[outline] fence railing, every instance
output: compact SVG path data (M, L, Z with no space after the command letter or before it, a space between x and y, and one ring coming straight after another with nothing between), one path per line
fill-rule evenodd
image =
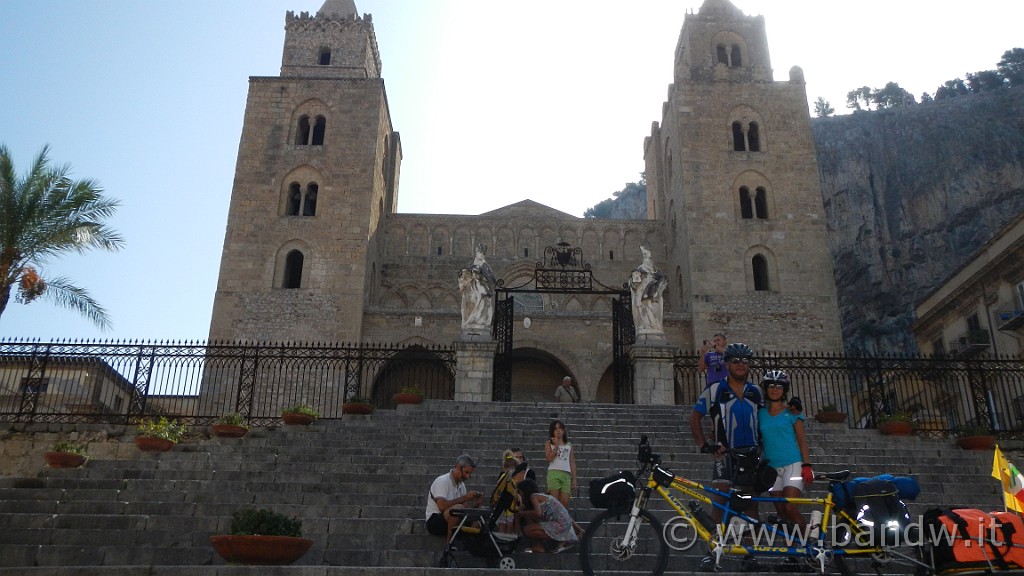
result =
M238 412L256 425L278 421L282 407L298 403L310 404L325 418L340 418L343 401L355 397L367 397L379 408L392 408L391 394L411 385L420 388L427 398L453 399L456 359L454 348L373 344L255 344L119 342L14 342L0 342L0 418L14 421L131 423L148 416L165 415L196 425L212 423L227 412ZM808 418L829 404L846 413L848 427L873 428L883 416L906 413L914 419L919 435L947 436L970 427L986 428L1005 438L1024 438L1024 360L1016 357L850 357L839 354L790 354L766 354L754 358L750 379L757 382L766 369L785 369L793 381L791 395L801 396ZM697 368L697 355L691 352L675 358L676 404L692 405L705 385L705 377Z
M226 344L123 342L0 342L0 417L13 421L130 423L149 416L166 415L190 424L210 424L228 412L238 412L254 425L276 421L283 407L300 403L315 407L323 418L340 418L343 402L354 397L370 398L378 408L392 407L391 394L411 385L419 388L427 398L452 398L454 390L455 354L452 348L390 345L346 344Z
M855 428L875 428L881 418L902 413L912 417L918 434L929 436L949 436L974 428L983 428L1006 438L1024 438L1024 361L1017 357L974 356L965 358L911 356L853 357L837 354L768 354L753 358L750 379L756 383L767 369L782 369L790 375L792 382L790 395L801 397L806 417L812 417L824 407L830 405L847 414L847 426ZM677 404L693 403L706 384L703 374L697 371L696 356L687 355L676 358Z

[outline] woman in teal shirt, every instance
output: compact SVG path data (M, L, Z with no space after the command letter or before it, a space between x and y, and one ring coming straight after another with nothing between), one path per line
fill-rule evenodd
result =
M809 459L802 415L792 413L786 403L790 385L790 378L783 370L772 370L767 372L761 382L762 391L766 400L766 406L759 409L758 421L765 457L769 465L776 469L777 478L769 493L775 497L800 497L806 485L813 481L813 473ZM776 510L782 519L803 528L806 522L796 505L780 502L776 502Z

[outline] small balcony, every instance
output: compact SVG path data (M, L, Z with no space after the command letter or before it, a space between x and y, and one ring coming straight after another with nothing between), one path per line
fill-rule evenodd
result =
M972 356L987 351L990 347L991 342L989 331L982 329L970 330L963 333L951 343L951 351L953 355L961 357L966 356Z
M997 329L1001 331L1013 331L1021 329L1024 325L1024 310L1017 308L1004 308L996 311L995 315L996 325Z

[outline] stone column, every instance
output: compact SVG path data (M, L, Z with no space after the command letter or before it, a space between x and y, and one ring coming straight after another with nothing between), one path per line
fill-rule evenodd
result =
M458 401L481 402L488 402L492 400L493 382L493 368L497 342L492 340L482 341L464 340L455 341L457 364L455 382L454 400Z
M651 342L633 345L630 351L630 357L633 369L633 381L636 403L640 405L671 405L675 403L674 359L676 352L676 348L662 341L661 344Z

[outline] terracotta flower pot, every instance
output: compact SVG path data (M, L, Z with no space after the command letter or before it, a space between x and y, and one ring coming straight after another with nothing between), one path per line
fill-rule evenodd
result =
M912 434L913 426L911 422L903 421L891 421L879 424L878 429L883 435L891 435L904 436Z
M996 440L995 436L991 435L975 435L958 438L956 442L960 448L968 450L990 450L994 449Z
M313 540L304 538L284 536L238 535L216 535L210 537L211 543L218 554L226 561L248 565L285 565L293 563L305 554L312 546Z
M214 424L212 427L213 434L219 437L237 438L243 437L247 434L248 430L246 427L242 426L226 424Z
M286 425L310 425L315 419L315 417L304 413L292 412L287 412L282 414L282 419Z
M841 423L845 421L848 414L840 412L818 412L815 416L816 421L820 423Z
M423 401L423 396L420 394L403 392L393 393L392 400L395 404L421 404Z
M175 444L175 442L162 438L150 436L139 435L134 438L135 445L141 450L146 451L167 451L173 448Z
M359 402L349 402L343 404L342 409L343 414L357 414L366 415L370 414L374 411L374 407L372 404Z
M50 467L59 468L76 468L82 466L86 460L86 456L67 452L60 452L48 451L44 453L44 459Z

